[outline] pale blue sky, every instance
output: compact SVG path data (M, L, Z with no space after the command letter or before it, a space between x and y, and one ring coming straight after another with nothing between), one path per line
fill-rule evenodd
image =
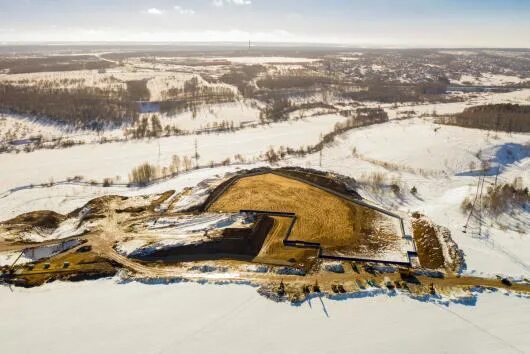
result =
M179 41L256 41L285 42L338 43L368 46L447 47L530 47L530 0L301 0L0 0L0 41L145 41L156 42Z

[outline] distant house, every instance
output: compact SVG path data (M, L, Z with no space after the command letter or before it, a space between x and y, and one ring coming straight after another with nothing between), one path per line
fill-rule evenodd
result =
M137 108L139 113L156 113L160 112L160 103L158 102L141 101L137 102Z

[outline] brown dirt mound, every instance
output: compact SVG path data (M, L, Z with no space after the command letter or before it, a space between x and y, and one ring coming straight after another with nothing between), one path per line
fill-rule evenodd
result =
M23 224L29 227L57 228L60 223L66 219L64 215L57 213L53 211L36 211L22 214L12 219L5 221L4 224L9 225Z
M270 173L251 176L245 176L239 179L232 185L209 207L208 212L237 212L241 210L253 210L296 213L297 219L289 239L293 241L299 241L319 243L326 252L340 252L344 255L348 252L356 252L367 248L371 250L386 246L401 239L400 230L395 230L394 219L372 209L359 205L309 184L286 176ZM374 223L387 226L375 228Z
M418 215L412 222L413 232L413 236L416 244L420 265L425 268L434 269L439 269L444 268L445 261L442 248L437 235L437 228L427 220Z
M113 202L118 202L123 201L129 198L124 196L110 195L106 196L98 197L93 199L88 202L82 207L74 210L68 214L68 217L76 217L83 208L87 208L91 210L90 214L94 216L98 215L102 212L104 212L107 207Z

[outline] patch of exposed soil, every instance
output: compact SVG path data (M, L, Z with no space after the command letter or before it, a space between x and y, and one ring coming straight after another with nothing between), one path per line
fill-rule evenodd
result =
M416 244L420 265L425 268L434 269L443 269L445 264L443 250L437 235L437 227L424 218L417 215L417 218L413 219L412 223L413 231L413 236Z

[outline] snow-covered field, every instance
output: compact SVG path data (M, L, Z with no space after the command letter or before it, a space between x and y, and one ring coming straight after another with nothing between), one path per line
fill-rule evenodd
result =
M461 102L418 104L413 104L399 105L397 108L390 104L382 105L375 102L370 105L375 107L380 106L388 113L390 119L401 118L406 115L405 113L413 111L412 116L419 116L424 115L431 116L435 114L440 115L454 114L461 112L466 108L473 106L489 104L509 103L516 104L530 104L530 89L523 89L515 91L504 93L457 94L454 95L465 100Z
M527 334L530 323L530 301L500 292L482 294L476 299L470 298L466 303L445 305L414 300L406 296L392 296L370 292L349 300L313 299L298 306L282 303L278 304L259 296L252 287L239 285L203 285L188 283L149 285L137 283L117 284L111 279L77 283L54 283L31 289L0 287L0 311L2 318L0 337L2 352L7 353L79 353L126 353L133 354L189 352L200 353L311 353L315 352L336 353L354 352L371 353L525 353L530 352L530 338Z
M528 81L517 76L493 74L489 73L485 73L478 76L466 75L462 75L460 79L452 82L458 84L493 86L499 86L512 84L516 84Z
M241 102L233 102L229 103L225 103L208 106L199 107L196 112L188 111L172 115L162 115L161 120L163 127L167 124L171 126L175 126L179 129L186 131L193 131L214 128L223 123L232 124L236 128L250 124L255 124L259 122L260 110L247 103Z
M87 180L94 179L101 181L103 178L119 176L122 182L126 182L129 174L133 168L145 162L149 162L161 166L168 166L173 155L192 157L195 152L195 141L197 141L201 164L206 165L211 161L220 162L228 158L233 159L235 155L239 154L248 160L259 159L259 155L267 151L271 146L277 148L281 146L295 148L318 143L320 136L331 131L336 123L346 119L339 115L326 115L271 125L245 129L235 133L208 134L197 136L177 136L158 139L75 146L71 148L58 150L40 150L29 153L0 155L0 166L10 172L0 179L0 191L23 185L47 182L51 179L57 181L76 176L84 176Z

